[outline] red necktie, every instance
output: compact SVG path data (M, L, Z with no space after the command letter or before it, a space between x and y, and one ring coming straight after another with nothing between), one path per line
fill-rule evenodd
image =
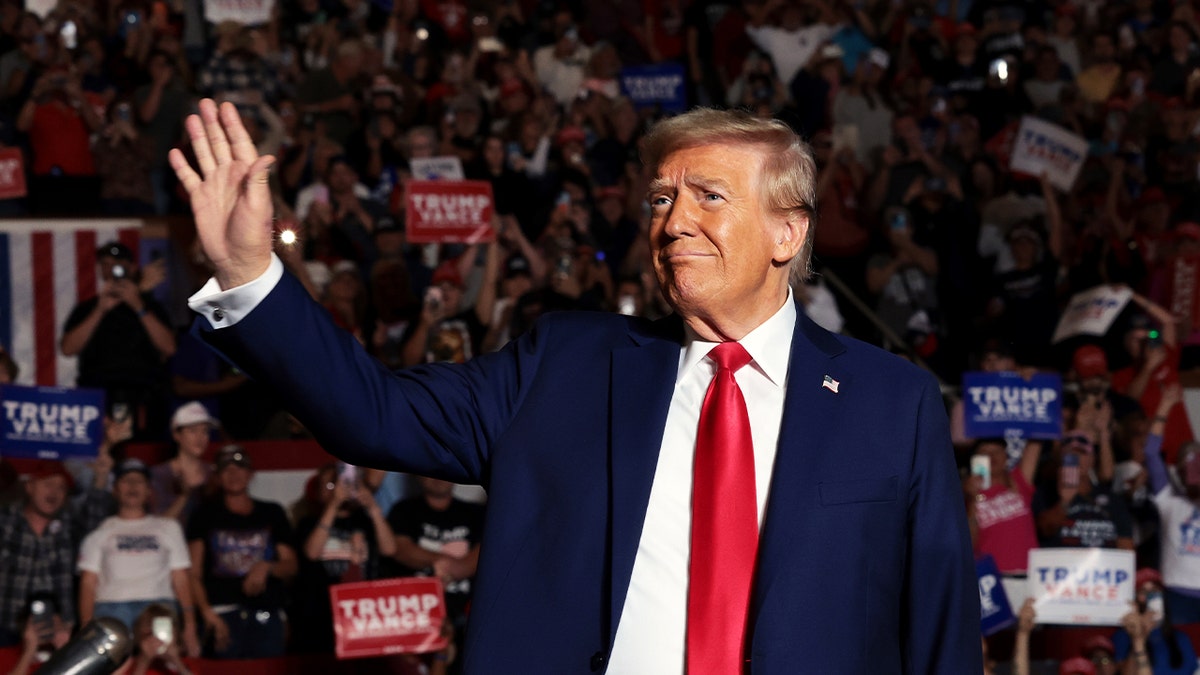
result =
M737 342L724 342L707 354L718 369L707 391L700 416L695 454L688 601L687 644L687 675L729 675L742 673L744 641L758 539L755 471L751 431L745 400L733 374L752 360L748 352Z

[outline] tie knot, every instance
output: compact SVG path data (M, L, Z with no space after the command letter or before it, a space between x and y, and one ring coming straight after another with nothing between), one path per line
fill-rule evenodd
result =
M717 365L718 370L725 369L735 372L750 362L752 358L742 345L733 341L720 343L709 352L708 357Z

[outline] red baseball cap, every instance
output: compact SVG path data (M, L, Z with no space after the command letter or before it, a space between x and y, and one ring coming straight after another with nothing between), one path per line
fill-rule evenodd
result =
M1146 567L1138 570L1135 577L1135 582L1136 588L1140 588L1148 583L1153 583L1161 587L1164 585L1162 577L1159 571L1155 569Z
M448 283L462 289L465 285L463 279L458 269L456 260L447 260L440 264L435 270L432 276L431 285L435 286L444 283Z
M1061 663L1059 670L1059 675L1096 675L1095 667L1090 660L1080 657L1074 657Z
M1098 650L1104 651L1110 656L1115 656L1115 647L1110 639L1103 635L1096 635L1085 642L1083 649L1083 653L1086 657Z
M28 473L28 481L31 482L57 476L63 477L66 482L67 490L74 490L74 479L61 462L50 460L37 460Z
M1109 371L1106 355L1101 347L1094 345L1083 345L1076 350L1073 357L1073 367L1079 378L1084 379L1100 376L1107 375Z
M560 146L570 142L584 143L586 140L586 135L583 129L577 126L567 126L558 132L556 139L556 143Z

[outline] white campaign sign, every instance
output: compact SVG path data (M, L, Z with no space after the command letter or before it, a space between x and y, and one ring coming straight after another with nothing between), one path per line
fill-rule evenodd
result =
M1034 598L1037 621L1044 624L1058 624L1112 626L1120 625L1122 617L1130 611L1130 603L1134 597L1135 557L1133 552L1119 549L1084 548L1030 549L1028 563L1028 584L1030 597Z
M224 21L233 21L249 26L269 23L276 0L203 0L205 20L214 23L220 23Z
M414 180L465 180L465 175L460 158L456 156L440 156L428 158L414 158L410 160L410 167Z
M1024 116L1014 140L1010 165L1011 171L1024 173L1037 177L1045 173L1052 185L1064 191L1070 191L1088 155L1088 144L1086 139L1064 128L1031 116Z
M1052 343L1057 343L1068 338L1081 335L1103 336L1111 327L1114 321L1130 300L1133 292L1129 287L1102 285L1073 295L1063 312L1052 339Z

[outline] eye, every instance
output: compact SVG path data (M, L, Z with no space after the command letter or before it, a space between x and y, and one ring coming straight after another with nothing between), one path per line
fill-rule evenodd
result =
M650 203L651 207L657 208L667 206L672 202L668 197L664 196L659 196L651 198Z
M705 201L716 201L724 199L722 196L716 193L709 192L704 194L702 198Z

